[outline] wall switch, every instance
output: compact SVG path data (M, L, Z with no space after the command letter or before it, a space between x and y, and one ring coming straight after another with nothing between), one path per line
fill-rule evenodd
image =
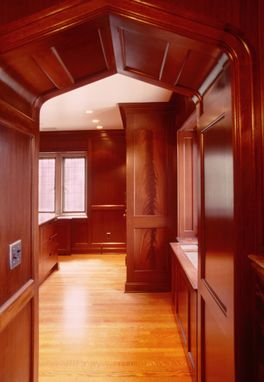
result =
M14 242L9 245L9 260L10 268L11 270L18 266L20 263L21 265L22 249L22 244L21 240L17 240L19 241Z

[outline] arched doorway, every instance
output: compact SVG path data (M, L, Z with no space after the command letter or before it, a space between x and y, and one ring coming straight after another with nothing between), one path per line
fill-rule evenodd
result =
M144 71L136 71L124 66L121 59L124 52L121 45L118 51L114 56L109 40L110 36L106 32L109 25L108 17L109 13L120 19L125 25L137 25L141 28L152 29L154 34L156 27L165 34L170 33L221 49L227 53L231 61L232 93L234 117L233 122L234 191L234 219L236 224L234 256L234 270L239 263L241 267L236 271L234 294L236 317L231 316L232 324L237 325L238 331L234 334L237 351L239 347L243 357L243 351L239 341L243 344L243 320L238 317L243 309L238 299L243 287L242 281L247 272L247 267L243 259L253 246L253 223L247 236L242 235L247 226L251 227L252 217L249 198L254 192L254 169L247 163L254 163L254 154L252 146L248 143L252 134L252 101L251 56L245 43L232 34L210 27L190 21L159 8L152 8L136 2L130 2L125 10L122 4L106 2L100 3L93 1L88 3L76 4L63 10L59 9L51 14L44 14L35 20L33 18L25 19L14 28L10 28L0 41L3 64L5 68L4 87L9 90L3 96L4 105L2 123L6 126L15 128L34 137L37 136L38 108L42 101L54 95L86 82L96 80L116 70L116 64L118 69L145 80ZM74 58L67 56L69 52L64 49L65 38L70 42L75 29L89 29L91 46L95 40L101 48L100 55L88 68L90 71L87 77L87 67L75 68L78 61L75 56L74 39L71 47ZM196 89L184 88L168 82L167 86L174 87L177 92L188 95L199 95ZM37 288L26 288L27 296L24 300L24 306L37 299ZM70 72L76 73L76 78L67 72L60 61L60 57L68 58L72 66ZM41 67L37 69L38 75L34 77L28 58L34 56L34 63ZM127 36L121 31L121 42L126 38L128 43L133 43L133 36ZM167 43L163 48L161 41L160 48L167 59L169 50ZM43 75L52 73L51 85ZM62 44L62 50L50 49L57 44ZM162 61L160 73L162 77L166 61ZM33 238L35 237L36 219L32 225ZM147 80L160 82L160 78L156 79L152 77ZM29 260L34 264L34 257L29 254ZM20 289L23 285L23 281L16 286ZM104 39L109 42L105 50ZM33 186L33 192L36 200L36 191ZM31 272L33 281L36 275ZM35 142L31 148L35 151ZM202 335L200 347L204 340ZM89 58L84 52L84 58ZM22 297L25 291L21 290ZM31 246L33 250L34 240ZM82 32L76 34L81 36ZM120 31L120 24L117 29Z

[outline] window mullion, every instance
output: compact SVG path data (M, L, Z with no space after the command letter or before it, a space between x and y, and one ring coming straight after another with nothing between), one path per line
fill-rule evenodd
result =
M62 159L61 155L58 154L56 157L56 203L56 214L61 214L62 212L62 186L63 188L62 179Z

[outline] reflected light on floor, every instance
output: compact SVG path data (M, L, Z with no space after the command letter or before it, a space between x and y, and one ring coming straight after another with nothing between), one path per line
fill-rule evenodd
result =
M63 317L64 315L63 323L64 327L67 331L67 335L77 337L83 335L85 322L89 321L87 319L88 312L87 308L89 297L86 292L82 287L76 286L78 287L72 287L68 290L65 291L63 302Z

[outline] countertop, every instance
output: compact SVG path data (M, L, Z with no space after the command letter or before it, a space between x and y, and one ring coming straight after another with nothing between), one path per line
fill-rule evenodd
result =
M197 244L190 244L174 243L170 243L170 245L181 266L185 273L193 289L197 290L198 286L198 248Z

